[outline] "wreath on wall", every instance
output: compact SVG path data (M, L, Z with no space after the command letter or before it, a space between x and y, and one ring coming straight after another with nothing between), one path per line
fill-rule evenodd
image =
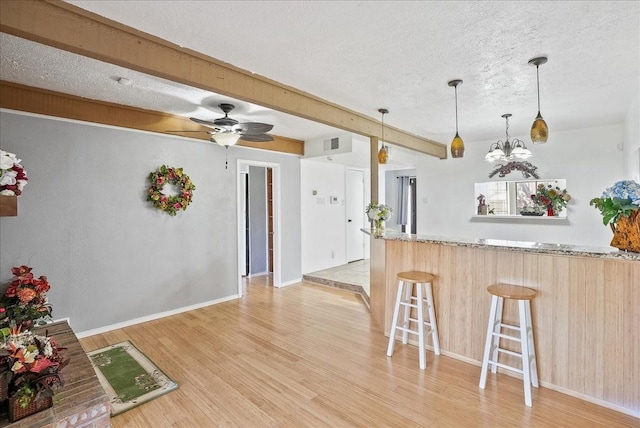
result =
M188 175L184 174L182 168L174 168L163 165L155 171L150 173L148 177L152 185L148 189L147 201L151 201L154 207L163 211L174 217L179 209L186 210L188 205L191 203L195 187ZM165 195L162 191L166 183L172 184L180 188L179 194L171 196Z

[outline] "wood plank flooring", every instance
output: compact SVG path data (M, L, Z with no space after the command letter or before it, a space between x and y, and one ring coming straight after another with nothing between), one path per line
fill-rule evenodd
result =
M640 420L545 388L533 389L533 408L524 406L521 380L502 374L489 376L486 391L478 388L480 367L428 352L426 370L419 371L417 348L398 344L392 358L385 357L387 341L358 295L346 291L305 283L277 289L270 286L268 277L260 277L248 283L246 295L241 299L85 338L80 341L87 352L119 341L130 340L179 385L179 389L113 418L112 427L521 427L640 427Z

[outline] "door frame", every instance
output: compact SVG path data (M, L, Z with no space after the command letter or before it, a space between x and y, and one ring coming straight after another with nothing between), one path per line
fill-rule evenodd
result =
M239 298L243 296L242 276L240 274L242 267L241 247L240 242L244 236L242 204L242 198L245 196L242 194L241 177L245 167L248 173L248 166L255 166L268 168L272 168L273 180L272 190L273 192L273 224L274 232L273 243L274 247L273 264L273 285L279 287L281 283L281 241L280 230L281 232L280 211L281 178L280 164L271 162L242 159L237 159L236 194L236 207L237 253L236 257L237 261L237 271L238 293Z

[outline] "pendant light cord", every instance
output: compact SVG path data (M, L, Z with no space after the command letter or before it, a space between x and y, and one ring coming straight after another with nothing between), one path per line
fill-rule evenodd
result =
M382 148L385 148L384 137L384 117L385 113L384 112L380 113L382 114Z
M539 65L536 65L537 84L537 92L538 110L538 115L540 115L540 98L539 91L540 86L539 83Z
M455 94L455 108L456 126L456 135L458 135L458 118L457 99L457 83L455 87L454 86Z

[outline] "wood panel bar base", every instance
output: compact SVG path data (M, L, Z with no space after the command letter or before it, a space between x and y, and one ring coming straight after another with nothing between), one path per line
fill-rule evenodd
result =
M488 369L491 365L491 372L496 373L498 367L518 373L523 376L524 388L524 401L527 406L532 407L531 386L538 387L538 380L531 314L530 301L538 294L535 290L520 286L505 284L496 284L488 287L487 290L492 296L491 306L485 344L479 387L485 389ZM502 322L504 299L516 300L518 304L519 320L519 325L514 325ZM499 363L500 352L520 359L522 369L503 363ZM501 339L507 340L519 343L521 348L520 353L501 347ZM517 333L517 336L506 334L503 329L511 330Z
M437 322L435 314L432 286L435 276L429 273L417 271L409 271L397 273L398 286L393 318L387 352L387 356L391 357L394 351L396 331L402 331L402 343L406 345L408 341L408 334L418 335L419 363L421 371L426 368L426 358L425 335L431 335L435 354L440 356L440 348L438 335ZM425 306L430 318L426 322L424 316ZM401 323L399 319L401 307L403 313ZM417 313L414 319L411 313L413 309ZM413 322L415 329L410 328Z

